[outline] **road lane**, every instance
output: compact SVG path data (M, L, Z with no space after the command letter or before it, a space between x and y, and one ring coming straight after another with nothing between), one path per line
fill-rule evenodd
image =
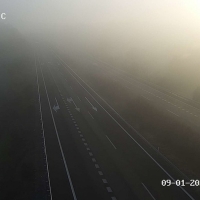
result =
M75 76L71 74L75 79L80 86L81 86L80 81L81 80L78 80ZM186 195L190 197L190 194L189 196L187 192L186 192L184 188L181 188L184 192ZM104 114L101 113L97 116L101 116ZM165 170L164 170L161 168L165 173L166 173ZM187 197L182 197L182 199L186 198ZM95 100L93 99L91 100L95 102ZM173 193L177 195L177 193L175 192ZM98 105L103 108L100 104ZM161 187L159 190L162 191ZM177 188L175 189L174 187L174 190L177 190ZM114 126L110 126L108 127L112 127ZM180 197L181 197L180 193L179 196ZM167 175L169 176L168 172ZM70 73L70 71L67 72ZM85 88L83 87L82 87L83 89ZM103 123L103 122L104 121L100 122ZM105 121L105 116L104 119ZM119 123L118 125L120 125ZM121 128L123 128L122 126ZM152 169L153 171L153 168Z
M63 100L58 91L50 75L48 70L48 66L44 66L43 71L44 69L44 77L46 81L47 87L48 92L49 90L49 97L52 106L54 101L55 95L61 109L56 113L54 113L55 118L55 122L57 125L61 144L63 148L63 153L67 161L68 166L73 184L75 192L76 192L77 199L99 199L97 200L106 199L110 199L106 192L99 186L97 188L98 182L97 184L96 178L93 177L91 167L87 167L89 166L84 159L82 153L83 150L80 150L82 144L78 143L74 140L73 135L77 134L77 131L81 129L75 126L71 124L69 120L72 116L72 110L75 110L73 104L70 109L69 106L67 109L70 115L66 118L64 106L66 107L66 105L63 105ZM88 160L87 158L87 162L89 162Z
M72 194L68 179L67 179L64 165L60 151L59 144L58 144L55 132L55 128L53 124L51 113L49 107L43 80L40 67L39 69L38 67L38 83L40 87L41 105L41 109L43 117L43 126L45 135L46 143L46 150L48 155L49 173L50 178L51 182L51 189L52 197L56 199L74 199L72 195Z
M50 198L52 200L52 195L51 184L49 170L49 166L47 152L45 135L44 126L43 117L42 110L41 101L40 88L38 74L38 64L37 59L35 54L35 63L36 73L37 87L39 107L40 115L41 125L42 131L43 141L44 151L45 157L46 167L48 182L48 186Z
M176 96L172 96L148 85L147 84L137 80L122 70L117 70L115 69L111 66L104 62L96 60L97 62L95 66L95 67L88 68L87 73L90 73L90 71L97 71L95 72L103 75L104 74L111 74L113 79L118 80L124 87L129 89L129 93L130 92L134 94L138 94L143 93L141 94L145 96L148 95L148 99L152 99L152 103L160 109L167 112L166 110L166 106L175 113L180 116L179 120L185 119L183 121L192 127L194 127L195 131L199 123L200 109L186 103L179 98L177 100ZM92 63L95 61L91 61L91 57L87 62L86 58L86 62ZM176 106L180 108L176 110L174 107ZM193 123L189 123L192 119ZM197 130L200 131L200 129ZM194 126L195 123L195 128Z
M86 107L83 107L78 101L78 99L74 98L80 107L81 108L81 112L79 113L74 110L70 110L72 115L74 120L75 118L78 123L81 130L85 130L84 132L87 137L86 140L91 142L85 142L84 145L88 146L89 144L94 148L90 148L95 152L96 157L101 161L100 163L104 173L105 173L107 178L111 184L113 190L116 195L117 199L120 197L119 199L133 199L134 196L136 200L135 194L132 193L127 185L127 184L123 179L113 163L112 159L108 158L108 154L109 153L105 152L105 147L99 144L101 144L96 136L96 132L101 132L99 127L94 128L95 124L93 120L88 114L88 110L89 108L95 112L88 103L87 103ZM54 73L55 77L59 86L60 90L62 91L62 95L65 99L66 100L71 96L77 97L77 95L76 94L72 94L75 90L71 91L69 87L68 85L67 87L65 80L61 81L61 77L57 77L57 79ZM88 123L91 123L92 127L88 128ZM123 196L126 194L131 194L128 196ZM142 193L145 193L145 192L142 188ZM144 198L145 197L147 195L143 194ZM72 107L70 103L69 105L71 107ZM98 135L102 135L101 133ZM110 145L109 143L109 147L110 149ZM96 129L96 131L93 130ZM106 140L106 138L103 139ZM106 143L108 143L107 140Z

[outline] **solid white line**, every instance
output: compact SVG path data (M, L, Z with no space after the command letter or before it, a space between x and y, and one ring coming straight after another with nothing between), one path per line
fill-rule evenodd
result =
M178 116L179 118L179 115L178 115L173 112L169 110L166 110L169 112L173 114L174 115Z
M90 112L88 110L88 112L92 118L93 120L94 118Z
M106 134L106 136L107 138L114 148L117 149L113 143L112 142Z
M106 113L110 116L127 135L143 150L154 162L157 166L159 166L162 171L166 174L175 182L175 179L159 164L144 148L128 133L116 120L95 98L93 96L78 80L69 70L68 71L74 78L78 83L93 99ZM113 108L93 89L77 74L76 73L73 69L70 68L68 64L63 61L59 56L57 56L63 63L61 64L65 66L66 65L81 81L97 95L104 103L108 105L108 107L116 113L121 119L139 135L140 135L132 126L128 124L124 118L120 116L118 112ZM190 199L195 200L182 186L179 186L179 187ZM65 64L65 65L63 64L64 62ZM66 66L65 68L67 69Z
M58 133L54 118L53 113L52 111L50 102L47 90L46 85L43 74L41 67L40 68L40 69L42 76L45 89L47 98L48 100L48 102L51 114L54 126L56 134L60 149L64 163L67 174L69 181L73 196L74 200L78 200L77 199L74 189L73 185L69 171L66 161L62 147Z
M155 198L151 193L146 186L142 183L143 186L152 198L152 199L157 200Z
M36 57L35 60L35 65L36 69L37 81L38 94L39 100L39 107L41 119L42 129L43 141L44 145L44 149L46 164L46 166L48 181L50 195L50 199L52 200L52 194L50 181L49 168L48 160L47 155L46 147L45 134L44 130L43 117L42 112L41 101L40 92L40 88L38 78L38 71L36 65Z

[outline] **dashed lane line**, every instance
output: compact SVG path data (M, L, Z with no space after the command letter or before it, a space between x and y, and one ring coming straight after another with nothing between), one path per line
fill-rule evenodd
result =
M166 110L169 112L178 117L180 116L178 115L173 112L169 110Z
M55 57L57 57L63 62L62 65L65 66L66 70L68 67L68 71L71 75L83 89L87 92L100 107L110 116L127 135L143 150L152 160L158 167L174 181L176 180L159 164L144 148L133 138L117 120L101 105L93 96L80 82L69 70L70 69L85 85L89 88L102 100L118 115L121 119L127 123L117 112L117 111L114 110L101 96L97 94L97 92L88 85L73 69L58 56ZM178 187L191 199L194 200L194 198L181 186ZM140 134L136 131L136 133Z

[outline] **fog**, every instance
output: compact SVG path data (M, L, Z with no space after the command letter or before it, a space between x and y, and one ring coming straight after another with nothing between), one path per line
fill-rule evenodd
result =
M132 0L112 0L108 1L102 0L97 1L65 0L49 1L51 0L36 0L32 1L20 0L14 0L10 1L5 1L0 3L0 13L5 12L7 17L4 23L10 24L27 36L41 37L46 39L63 51L76 57L81 51L91 53L97 57L108 62L114 66L130 70L134 75L135 71L145 72L145 74L141 74L142 77L173 90L185 96L191 98L194 90L200 83L199 79L200 67L199 68L200 60L200 13L199 11L200 5L199 1L191 0L161 0L142 0L138 1ZM176 87L173 87L175 83Z

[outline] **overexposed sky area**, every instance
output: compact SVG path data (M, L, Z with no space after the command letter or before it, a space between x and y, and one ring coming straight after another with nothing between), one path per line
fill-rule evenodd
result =
M126 57L129 52L133 52L133 57L140 59L145 59L150 66L165 66L175 56L185 59L190 57L192 53L196 55L200 54L200 0L108 0L94 0L90 1L76 0L36 0L32 1L22 0L8 0L0 3L0 12L7 12L7 21L14 24L27 31L32 32L50 33L55 34L57 38L69 37L70 33L74 37L78 36L84 40L91 40L90 44L102 45L106 44L105 50L116 56L121 55Z

